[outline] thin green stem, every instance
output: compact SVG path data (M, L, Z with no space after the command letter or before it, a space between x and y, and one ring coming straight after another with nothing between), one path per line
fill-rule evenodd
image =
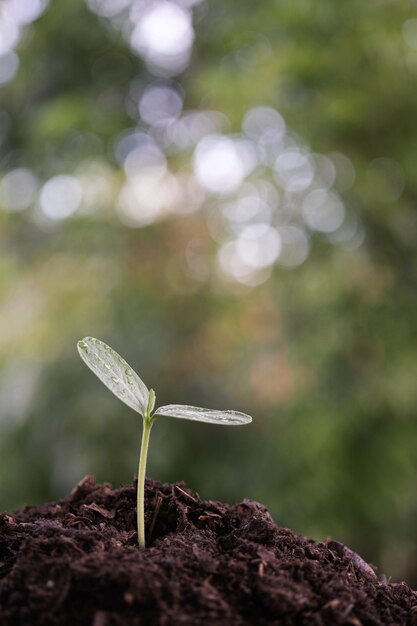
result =
M150 434L152 426L152 421L146 416L143 421L143 428L138 472L137 487L137 519L138 541L140 547L145 547L144 497L145 485L145 478L147 457Z

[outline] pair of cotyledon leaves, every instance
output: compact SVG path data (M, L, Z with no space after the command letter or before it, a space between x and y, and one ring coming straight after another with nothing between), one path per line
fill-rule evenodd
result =
M87 365L108 388L122 401L145 418L149 413L150 405L150 392L144 383L137 374L119 354L103 342L91 337L86 337L77 344L80 355ZM159 408L154 412L154 416L164 416L225 425L240 425L249 423L253 420L249 415L233 410L224 411L183 405L170 404ZM151 399L152 405L155 399Z

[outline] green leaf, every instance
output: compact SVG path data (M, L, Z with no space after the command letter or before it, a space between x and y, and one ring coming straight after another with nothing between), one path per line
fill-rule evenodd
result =
M176 418L217 424L230 425L241 425L251 423L252 417L246 414L232 410L225 410L225 411L182 405L172 404L160 407L155 413L155 416L167 416Z
M121 400L130 407L144 416L149 402L149 392L146 386L136 373L120 355L106 344L100 340L90 337L86 337L77 343L78 350L81 357L88 366L105 385Z

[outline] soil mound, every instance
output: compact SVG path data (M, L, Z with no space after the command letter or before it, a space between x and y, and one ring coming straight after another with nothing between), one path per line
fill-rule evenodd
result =
M337 541L319 543L277 526L263 505L249 500L230 506L214 501L203 501L182 483L170 485L148 480L146 486L146 519L148 547L144 550L137 546L135 484L114 490L109 484L97 485L92 477L85 477L65 500L0 515L0 626L244 626L248 625L357 626L417 626L417 594L404 583L391 584L377 576L372 568L356 554Z

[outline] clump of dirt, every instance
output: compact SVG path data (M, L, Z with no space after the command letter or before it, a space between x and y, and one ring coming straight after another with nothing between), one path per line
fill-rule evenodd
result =
M249 625L362 626L417 626L417 594L404 583L391 584L377 576L371 566L342 544L335 541L319 543L276 525L263 505L249 500L231 506L214 501L203 501L182 483L170 485L148 480L146 486L146 519L148 547L141 550L137 545L135 484L114 490L110 484L97 485L93 477L85 477L66 499L0 515L0 625L5 626L245 626Z

